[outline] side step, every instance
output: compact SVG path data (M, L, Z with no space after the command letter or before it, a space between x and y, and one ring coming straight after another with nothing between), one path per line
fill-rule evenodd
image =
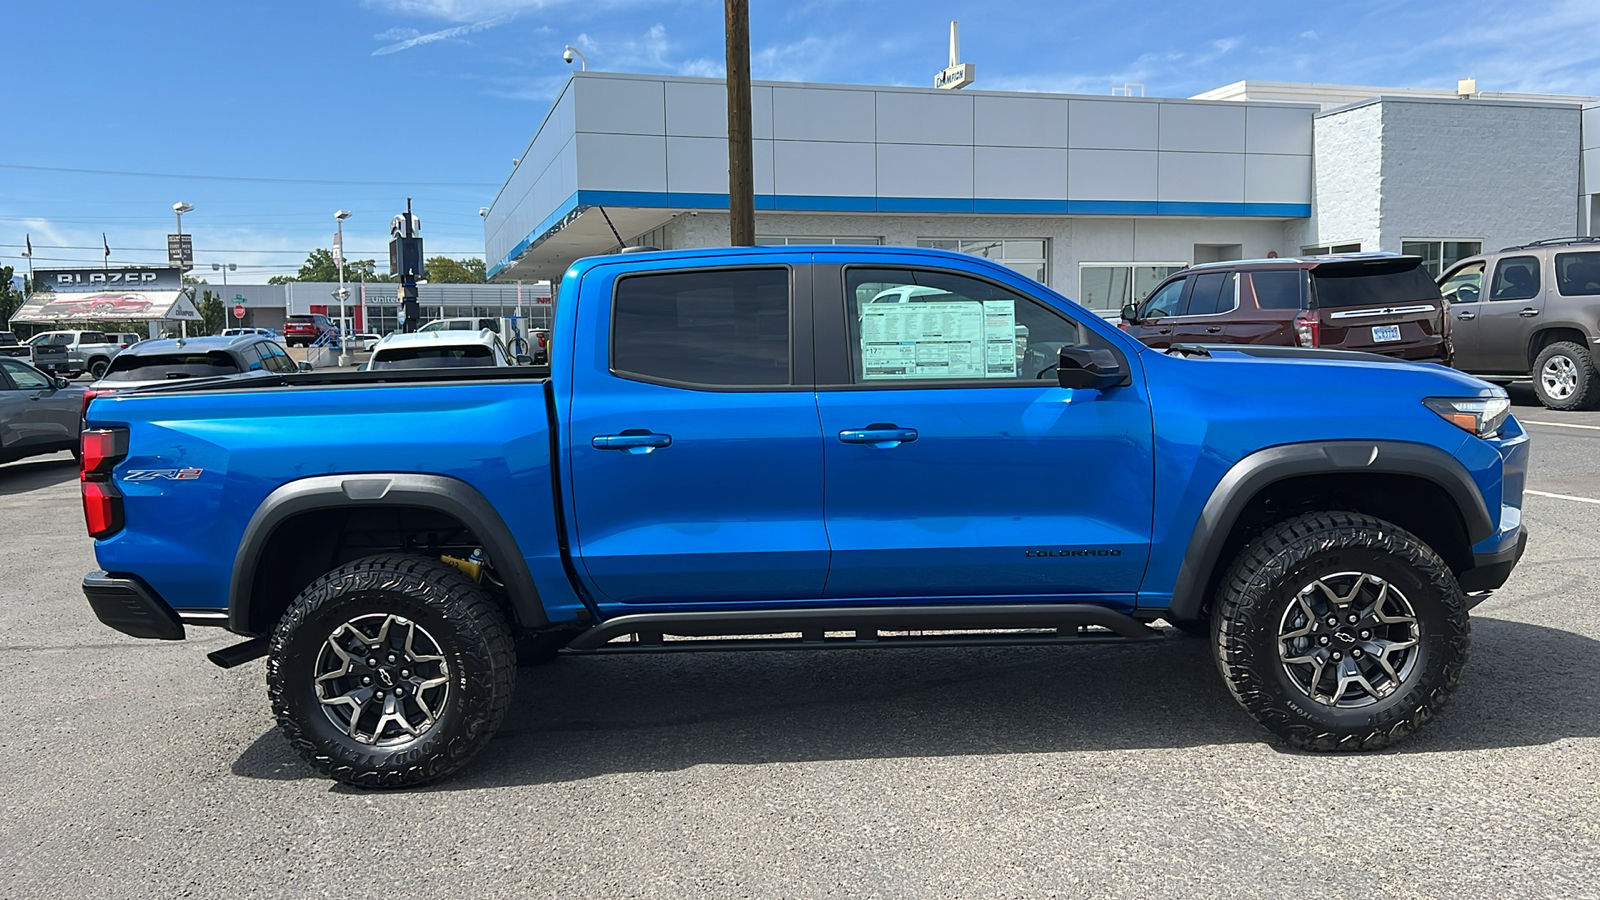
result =
M921 647L1133 642L1160 640L1164 634L1125 614L1099 606L1082 604L1032 604L1024 605L917 606L790 609L629 614L611 618L584 631L566 646L567 653L608 653L673 652L742 649L841 649L875 647ZM947 632L942 634L882 635L882 631ZM828 636L828 632L852 632L852 637ZM611 643L617 638L632 635L633 641ZM794 635L801 637L749 637L759 635ZM692 640L665 640L668 635Z

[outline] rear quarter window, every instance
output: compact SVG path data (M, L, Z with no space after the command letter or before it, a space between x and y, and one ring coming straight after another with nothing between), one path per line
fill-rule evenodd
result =
M1336 308L1370 305L1380 306L1441 299L1438 286L1423 268L1413 261L1398 263L1384 262L1322 266L1312 270L1312 280L1317 307Z
M1600 252L1575 252L1573 253L1556 253L1555 258L1556 279L1559 293L1565 296L1589 296L1600 295Z
M1303 298L1304 275L1301 269L1254 272L1250 276L1258 308L1278 310L1298 310L1303 308Z

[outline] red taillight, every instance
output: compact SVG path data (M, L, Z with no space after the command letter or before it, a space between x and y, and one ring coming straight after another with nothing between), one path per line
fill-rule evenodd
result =
M81 412L81 418L86 421L87 417L87 411L92 400L101 395L102 392L91 390L86 390L83 398L83 402Z
M537 339L539 347L544 348L547 344L548 335L542 332L537 334Z
M81 466L80 477L84 511L89 535L97 539L118 532L123 526L123 497L110 480L114 466L128 456L128 433L126 429L84 429L81 434Z
M85 517L89 536L93 538L101 538L119 531L123 526L123 504L121 495L110 482L86 481L82 483L82 496Z
M1320 343L1320 323L1316 310L1305 310L1298 314L1294 321L1294 327L1297 344L1304 347L1318 347Z

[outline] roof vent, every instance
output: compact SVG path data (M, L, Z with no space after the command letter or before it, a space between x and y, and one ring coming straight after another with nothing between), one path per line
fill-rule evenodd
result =
M1472 97L1477 92L1475 79L1471 78L1458 80L1457 91L1459 98L1466 99Z

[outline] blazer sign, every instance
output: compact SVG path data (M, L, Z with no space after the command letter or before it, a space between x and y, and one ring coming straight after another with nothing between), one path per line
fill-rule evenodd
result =
M112 288L147 291L175 291L181 288L178 270L169 268L102 268L98 269L63 269L39 270L35 275L38 285L58 291L102 290Z

